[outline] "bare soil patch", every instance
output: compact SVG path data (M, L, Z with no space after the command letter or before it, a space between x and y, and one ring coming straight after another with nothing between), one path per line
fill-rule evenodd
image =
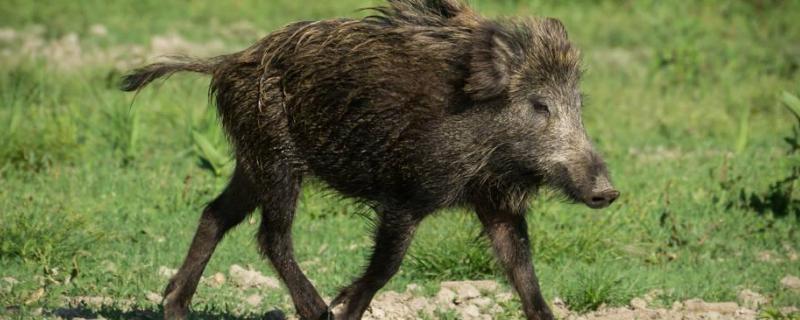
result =
M409 284L404 292L384 291L375 298L363 318L367 320L429 319L438 319L444 314L466 320L488 320L508 317L515 314L521 316L516 310L507 310L506 302L515 298L513 293L493 280L477 280L473 281L447 281L441 283L439 291L434 296L426 296L417 284ZM632 299L628 305L615 307L601 306L598 310L586 313L573 312L565 302L557 297L552 303L554 313L559 319L572 320L662 319L669 320L700 320L712 319L757 320L762 307L769 304L769 298L749 289L745 289L739 292L736 302L710 302L699 299L690 299L674 303L670 306L660 306L653 302L663 292L659 290L652 291L643 297ZM264 309L261 294L246 293L245 289L282 290L277 280L250 268L233 265L229 269L227 278L222 272L205 277L200 284L216 287L227 285L242 291L240 310ZM134 305L130 300L116 301L109 297L87 297L65 297L66 305L96 308L112 304L127 306ZM274 310L266 314L266 319L298 319L294 316L284 316L285 312L291 314L291 310ZM797 316L800 311L794 305L777 310L784 316ZM158 293L146 292L144 298L157 306L162 298ZM788 276L781 280L782 285L792 289L796 283L796 277ZM176 271L162 266L157 273L164 278L172 276ZM67 318L75 316L66 312ZM341 310L335 308L334 313Z

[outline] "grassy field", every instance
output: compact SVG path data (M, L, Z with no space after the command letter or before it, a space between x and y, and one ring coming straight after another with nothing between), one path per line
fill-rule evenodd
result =
M547 190L533 201L528 218L536 264L547 300L560 297L574 310L592 310L602 304L621 305L654 289L664 290L658 300L665 305L687 298L733 301L740 290L750 288L771 298L762 314L779 318L777 307L800 306L800 293L781 287L780 279L788 275L800 276L800 156L798 138L800 108L800 1L483 1L472 2L485 15L546 15L562 19L583 54L586 71L583 87L589 99L583 116L590 134L605 156L622 197L609 209L598 211L561 202ZM294 0L168 1L42 1L4 0L0 6L0 278L0 318L25 318L63 308L71 296L109 297L116 301L103 310L105 318L125 318L121 300L141 310L159 311L159 307L145 298L148 292L161 292L167 280L157 274L161 266L177 268L187 248L202 207L225 186L230 169L226 164L228 147L206 95L208 79L180 75L135 97L115 90L116 81L125 69L171 52L208 55L241 49L273 29L292 21L364 14L353 10L380 3L366 0L347 0L303 3ZM305 187L294 229L298 260L325 296L331 296L357 274L369 249L369 223L360 207L312 183ZM469 212L442 212L424 222L398 275L386 288L395 291L415 282L431 295L443 279L503 279L481 239L477 221ZM200 286L193 308L212 315L259 314L276 307L294 312L284 291L268 291L260 308L243 308L235 288ZM256 252L253 237L258 222L255 216L224 240L205 273L226 272L232 264L248 265L267 274L274 274ZM511 301L506 317L520 317L517 304Z

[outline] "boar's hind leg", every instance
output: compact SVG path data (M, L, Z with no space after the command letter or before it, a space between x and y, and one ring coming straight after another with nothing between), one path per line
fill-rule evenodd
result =
M500 206L485 203L476 205L476 212L484 227L485 232L491 240L496 255L514 288L518 293L523 305L523 309L527 319L545 319L549 320L554 318L541 293L536 275L531 261L530 248L525 217L525 208L507 209L500 209L508 206Z
M223 192L204 209L196 232L185 260L176 275L172 277L164 293L164 319L183 319L187 317L189 304L205 267L217 245L227 231L241 222L257 205L255 198L257 194L253 185L241 171L238 167L229 184Z
M414 230L426 212L419 214L419 212L395 211L390 210L385 212L379 212L379 220L375 235L375 242L369 264L362 276L341 291L339 295L331 302L331 309L340 304L344 304L344 309L341 313L337 311L336 320L343 320L360 319L376 292L386 284L394 274L398 271L403 258L412 239Z
M279 165L277 169L268 177L263 186L267 190L262 205L262 220L258 234L258 240L262 254L268 257L276 271L286 286L291 296L297 312L302 319L328 319L328 310L327 306L314 287L302 271L295 260L291 235L291 228L295 212L298 195L300 191L301 182L299 177L295 177L285 166Z

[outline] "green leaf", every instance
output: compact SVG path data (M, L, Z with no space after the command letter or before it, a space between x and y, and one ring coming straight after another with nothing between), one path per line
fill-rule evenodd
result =
M134 157L136 151L138 138L139 134L139 127L140 119L139 112L135 109L130 111L129 119L130 123L129 134L125 152L127 157L132 158Z
M788 92L784 91L782 96L784 104L788 110L792 113L800 124L800 98Z
M749 123L750 109L748 106L742 113L740 118L739 127L739 134L737 139L736 146L735 150L736 154L741 154L745 149L747 145L749 137Z
M231 158L227 156L217 148L203 135L196 131L192 131L192 136L198 153L201 158L211 166L211 168L215 175L221 175L222 173L228 166L232 164Z

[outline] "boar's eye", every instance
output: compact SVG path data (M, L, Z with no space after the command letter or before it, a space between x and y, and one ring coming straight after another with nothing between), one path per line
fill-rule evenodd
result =
M536 112L543 115L548 116L550 115L550 110L548 106L547 105L536 100L533 100L532 103L535 113Z

